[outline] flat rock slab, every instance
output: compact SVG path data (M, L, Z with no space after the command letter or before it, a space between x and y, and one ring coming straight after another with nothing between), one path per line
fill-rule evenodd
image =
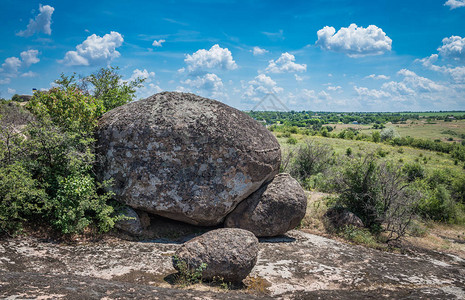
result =
M343 243L293 229L285 236L260 240L258 261L250 275L269 281L268 295L252 295L242 291L231 291L219 294L215 291L185 290L173 289L163 278L175 272L171 264L171 255L180 247L179 243L162 240L135 242L120 240L104 241L79 245L66 245L47 242L32 238L14 238L0 241L0 298L15 299L62 295L67 299L79 298L94 299L116 299L139 298L157 299L182 297L204 299L222 298L227 299L267 298L294 299L369 299L392 298L425 299L465 299L465 260L457 256L435 252L412 255L395 254Z

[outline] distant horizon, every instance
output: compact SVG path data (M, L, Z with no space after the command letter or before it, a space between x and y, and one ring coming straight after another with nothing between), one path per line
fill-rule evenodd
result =
M71 75L75 73L86 76L108 66L118 66L125 81L140 77L145 79L144 87L137 91L138 99L166 90L190 92L220 101L241 110L251 110L269 93L275 94L286 107L295 111L344 112L420 112L465 111L465 0L411 1L345 1L341 0L315 1L251 1L223 0L145 1L133 2L112 0L68 2L53 0L43 2L3 0L0 4L0 15L5 23L0 29L3 38L0 50L0 98L10 99L13 94L29 94L32 88L49 90L60 74Z

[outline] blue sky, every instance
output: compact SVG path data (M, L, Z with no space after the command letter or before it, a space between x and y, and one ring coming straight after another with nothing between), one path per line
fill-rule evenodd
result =
M30 94L32 88L48 89L61 73L87 75L105 66L118 66L125 79L140 77L146 78L145 86L138 91L138 97L143 98L160 91L171 90L191 92L219 100L239 109L251 109L269 92L274 92L287 108L295 110L356 111L465 110L465 0L411 1L211 1L204 0L180 1L19 1L1 0L0 9L2 43L0 47L0 97L9 98L15 93Z

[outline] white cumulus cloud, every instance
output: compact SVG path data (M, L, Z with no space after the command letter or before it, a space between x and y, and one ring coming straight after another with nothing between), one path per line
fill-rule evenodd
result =
M7 90L9 94L15 94L16 92L16 90L11 88L8 88Z
M69 66L80 65L88 66L92 65L109 64L111 60L120 56L120 53L115 49L121 46L124 40L121 34L112 30L110 34L106 34L102 37L98 36L94 34L90 36L82 43L76 46L76 51L68 51L63 60L59 60L59 62Z
M369 25L367 28L359 27L355 24L351 24L348 28L342 27L337 33L334 27L326 26L317 32L318 39L316 43L318 45L323 49L347 54L350 57L360 57L368 55L379 55L391 50L392 41L385 33L382 29L374 25Z
M367 76L364 78L368 78L378 80L386 80L390 79L390 76L382 75L382 74L380 75L372 74Z
M40 59L38 58L39 52L38 50L30 49L31 50L24 51L20 53L21 59L17 57L12 57L6 58L0 69L0 75L7 78L0 79L4 84L9 82L11 77L18 77L20 69L26 68L33 64L39 63ZM28 77L27 75L22 77ZM28 74L33 72L26 73Z
M447 37L442 40L443 46L441 46L438 50L440 55L446 58L458 61L464 60L465 62L465 38L461 38L460 36L452 36L447 38Z
M39 4L39 13L34 20L30 19L29 23L26 29L17 33L18 36L27 37L31 36L35 33L42 32L48 35L51 35L51 18L54 11L54 8L48 5L43 6Z
M451 10L454 9L461 7L465 7L465 0L449 0L444 3L445 6L449 6Z
M221 48L217 43L208 50L204 49L200 49L191 55L187 53L185 60L184 60L187 65L187 71L191 73L198 73L204 72L211 69L232 70L236 69L237 66L234 60L230 51L226 48Z
M433 54L429 57L415 60L416 62L420 62L425 68L451 76L454 81L457 82L461 83L465 83L465 67L461 66L454 67L446 66L440 66L435 64L438 60L438 54Z
M190 86L195 88L211 92L212 94L216 92L220 92L223 87L223 83L220 77L213 73L208 73L202 76L197 76L193 79L188 79L182 82L182 83Z
M8 76L7 78L1 79L0 80L0 85L4 84L8 84L12 81L11 80Z
M243 87L245 90L242 97L248 99L254 100L255 101L259 101L265 94L270 93L279 93L283 91L283 88L279 87L275 81L270 77L264 74L260 74L252 80L247 83L249 84L244 84Z
M39 51L37 50L32 49L30 50L21 52L20 54L21 60L22 58L23 63L26 67L31 66L29 65L37 63L41 60L38 57Z
M26 73L21 74L21 77L34 77L38 76L38 74L31 71L27 71L29 72L24 72Z
M154 40L152 44L153 46L158 47L162 47L162 43L166 42L165 41L164 39L159 39L161 40L156 41L158 40Z
M16 57L9 57L8 59L7 57L2 65L2 67L0 70L1 73L5 73L6 76L15 76L18 72L18 70L22 64L20 59Z
M129 81L133 81L138 78L144 79L146 83L147 82L150 82L155 76L155 72L150 72L145 69L144 70L136 69L133 72L133 73L129 79Z
M262 55L269 52L268 50L260 48L261 47L256 46L251 50L254 56Z
M305 64L299 64L295 63L295 56L286 52L282 53L280 57L276 60L270 60L268 66L265 71L271 73L297 72L302 72L306 71L307 65Z

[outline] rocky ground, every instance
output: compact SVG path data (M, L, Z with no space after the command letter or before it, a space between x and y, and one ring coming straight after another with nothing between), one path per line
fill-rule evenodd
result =
M54 242L32 237L9 238L0 241L0 299L125 299L129 298L148 299L184 298L189 299L252 299L259 298L302 299L368 299L391 298L426 299L465 299L465 260L458 256L431 251L405 255L380 251L360 246L351 245L294 229L285 236L260 240L259 260L251 273L249 287L226 290L201 284L182 289L172 286L169 279L175 271L171 264L171 255L180 247L181 239L175 241L159 239L140 241L130 241L117 238L106 238L96 242L68 244Z

